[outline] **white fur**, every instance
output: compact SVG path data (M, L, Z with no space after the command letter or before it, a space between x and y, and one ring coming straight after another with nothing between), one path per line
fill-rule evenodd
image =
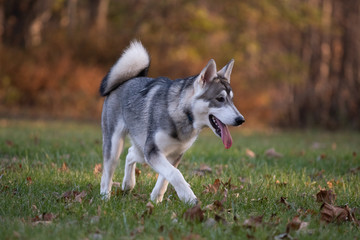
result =
M121 56L111 69L108 78L107 88L110 88L119 81L126 80L126 78L135 76L140 73L140 71L144 69L149 66L150 62L150 58L148 53L142 44L138 41L132 41L129 47L125 50Z

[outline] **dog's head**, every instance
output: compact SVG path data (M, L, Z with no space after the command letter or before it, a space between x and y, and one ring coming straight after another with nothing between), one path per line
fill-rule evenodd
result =
M230 77L234 62L232 59L224 68L217 72L216 65L214 60L210 60L206 67L201 72L197 77L194 83L195 95L193 106L194 115L197 127L201 128L207 126L211 128L213 132L221 138L225 147L226 148L230 148L232 144L232 139L227 125L236 126L241 125L245 120L233 103L233 93L230 84Z

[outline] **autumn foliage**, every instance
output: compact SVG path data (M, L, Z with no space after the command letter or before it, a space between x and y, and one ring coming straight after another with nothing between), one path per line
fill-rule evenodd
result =
M220 68L231 58L235 59L232 83L235 93L235 102L247 119L247 124L293 126L301 127L312 126L331 128L360 128L359 99L360 81L359 4L357 0L343 1L339 0L281 1L276 0L246 1L168 1L125 1L105 0L87 1L69 0L61 1L36 0L32 1L0 1L0 114L4 116L19 116L99 119L102 101L98 93L99 83L130 41L135 38L140 39L148 49L152 56L150 76L168 76L173 79L197 74L210 58L214 58Z

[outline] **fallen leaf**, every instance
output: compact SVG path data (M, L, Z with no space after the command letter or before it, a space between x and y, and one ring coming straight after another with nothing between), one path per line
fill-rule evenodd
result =
M26 183L29 185L30 185L34 182L32 182L32 179L29 175L26 179Z
M334 188L333 187L333 183L331 181L327 181L327 184L330 189Z
M88 194L84 191L80 192L79 194L75 195L75 201L81 203L82 203L82 199Z
M219 191L220 183L221 183L219 179L215 179L214 183L213 184L209 184L206 186L204 186L205 188L203 192L204 193L217 193L218 189Z
M97 175L102 172L102 164L100 163L95 165L93 173L96 175Z
M334 142L333 141L331 148L332 146L332 150L336 150L337 146L338 145Z
M51 221L56 218L56 215L52 213L44 213L43 216L43 220L46 221Z
M140 169L136 167L135 169L135 173L136 177L139 177L141 173L141 170Z
M210 204L205 207L206 210L215 211L222 211L224 210L222 202L218 201L220 200L216 200L211 204Z
M52 222L52 221L58 216L52 213L44 213L39 215L38 215L31 219L31 222L36 223L35 225L40 223L43 224L48 224Z
M191 234L188 235L182 238L182 240L201 240L203 239L200 235L191 233Z
M328 223L335 222L340 223L345 221L349 221L353 218L351 218L350 210L348 206L342 207L334 206L326 202L322 204L322 205L320 208L320 220L325 222Z
M325 159L327 155L323 153L324 154L322 154L319 156L317 158L318 161L321 160Z
M216 222L220 222L224 225L226 225L228 222L225 220L226 219L221 216L216 214L215 215L215 220Z
M151 215L154 208L154 205L150 202L149 201L146 205L147 211L148 211L148 215Z
M278 186L282 187L287 185L287 182L281 182L278 180L276 180L275 184Z
M212 168L205 164L201 164L200 167L194 170L194 174L197 176L203 177L204 176L206 175L204 174L212 173Z
M270 148L272 149L269 149L265 151L265 155L269 157L280 158L284 157L283 156L283 154L276 152L274 148Z
M68 168L68 166L64 161L62 165L62 166L59 170L63 172L70 170Z
M188 209L184 214L184 218L189 221L198 221L202 222L204 219L204 212L201 208L200 205L197 205L193 207Z
M335 202L336 198L336 194L334 194L332 190L319 190L321 191L316 194L316 200L317 202L321 202L325 203L332 204Z
M281 197L279 202L282 204L284 204L289 210L291 207L291 205L287 202L286 198L287 199L286 197Z
M255 228L261 225L263 220L263 216L254 216L250 217L251 218L245 220L243 224L244 227L251 228Z
M6 140L5 142L8 147L10 147L14 146L14 145L13 141L9 140Z
M359 166L355 168L351 168L349 171L350 173L355 174L359 173L360 171L360 166Z
M71 202L73 201L81 203L83 198L88 194L84 191L80 192L76 191L68 191L64 193L63 193L60 198L63 199L67 202Z
M231 177L230 177L227 182L221 182L224 188L228 189L229 190L235 190L242 189L244 188L241 184L241 186L232 185L231 183L231 179L232 181Z
M295 216L287 225L286 230L287 233L290 233L290 231L296 231L305 230L309 224L309 222L304 222L300 220L299 216Z
M246 156L250 157L251 158L255 158L256 156L256 154L251 150L247 148L246 148L245 152L246 150Z

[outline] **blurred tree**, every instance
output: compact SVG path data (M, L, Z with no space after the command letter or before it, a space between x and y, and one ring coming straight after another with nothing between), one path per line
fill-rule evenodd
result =
M0 0L0 40L1 44L0 65L0 113L2 105L9 103L23 107L27 104L41 109L54 110L54 104L61 102L69 109L94 109L88 106L97 95L97 88L100 80L131 39L139 38L152 54L151 76L166 75L172 78L195 74L203 67L210 58L215 58L219 68L232 58L236 61L233 76L232 86L238 93L235 101L245 113L261 122L269 122L295 127L321 126L329 128L350 127L360 129L360 72L360 0L243 0L203 1L181 0L164 1L150 0ZM78 90L81 94L71 94Z

